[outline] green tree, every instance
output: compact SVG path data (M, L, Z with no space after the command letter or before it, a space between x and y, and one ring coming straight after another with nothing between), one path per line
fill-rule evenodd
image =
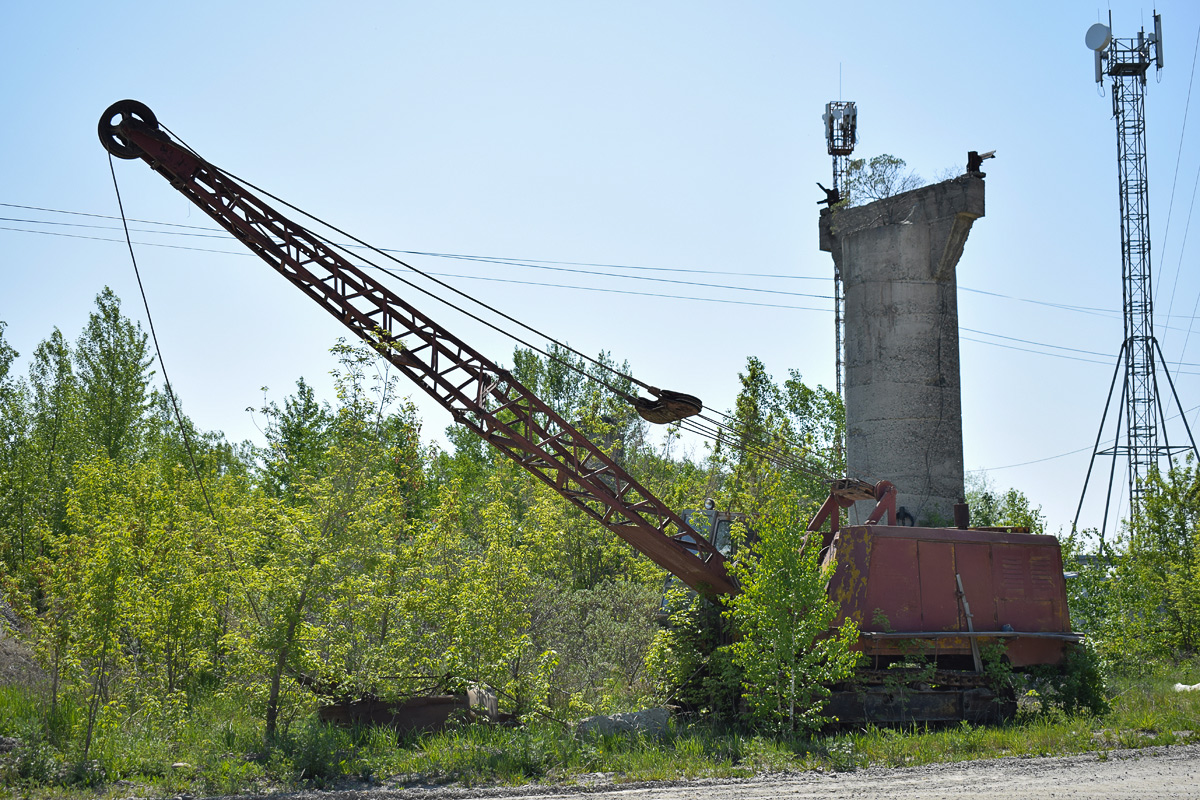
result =
M30 442L37 480L36 496L37 514L48 530L56 534L65 533L66 495L71 470L81 451L80 399L71 348L56 327L49 338L38 345L34 352L30 370L32 428Z
M293 395L285 399L282 408L272 402L265 403L261 410L270 422L265 432L268 445L263 455L262 482L267 492L276 497L294 499L305 478L320 473L332 440L333 415L327 404L319 403L310 384L300 377Z
M1195 654L1200 648L1200 467L1189 453L1186 460L1174 463L1165 475L1153 471L1147 478L1143 487L1143 499L1128 527L1126 543L1128 548L1117 564L1116 581L1135 584L1143 593L1140 608L1129 610L1141 613L1141 625L1165 654Z
M1040 506L1034 507L1025 494L1013 488L1002 491L996 489L985 472L971 472L966 477L965 498L970 508L972 525L979 527L1024 527L1037 534L1045 533L1045 519Z
M368 349L336 345L338 405L318 432L329 446L321 452L306 442L315 404L302 383L300 396L279 407L268 403L269 442L305 442L305 447L279 447L269 451L279 460L292 460L291 465L267 464L265 484L277 488L234 510L239 583L246 588L238 601L238 624L228 639L240 672L264 703L267 740L276 737L287 697L305 684L328 694L356 686L351 670L372 660L371 648L387 647L402 629L379 585L393 585L409 519L408 503L420 497L423 457L410 404L398 414L388 412L396 402L393 377L383 371L369 376L377 361ZM385 615L364 618L365 611ZM282 474L287 482L273 482Z
M160 467L152 462L122 464L100 457L77 464L68 510L68 522L75 535L57 536L52 603L59 623L68 658L80 661L80 654L102 647L107 665L125 665L125 697L156 706L182 702L198 673L210 667L216 655L216 638L226 593L227 565L215 526L199 497L199 486L178 466L175 481L162 482ZM75 593L79 586L104 587L100 600ZM215 484L210 489L221 501L231 486Z
M1194 655L1200 650L1200 469L1191 455L1173 464L1165 475L1154 471L1145 479L1141 505L1115 538L1101 548L1097 531L1074 532L1064 543L1064 562L1079 576L1068 582L1073 624L1088 633L1089 640L1107 665L1136 675L1144 672L1159 660Z
M826 477L842 473L842 458L840 449L844 420L840 399L824 388L809 389L798 372L792 371L783 385L777 385L760 360L749 356L745 371L739 374L742 385L729 426L729 433L722 438L713 457L714 469L725 474L718 479L724 504L731 508L748 508L755 503L762 488L779 484L799 501L822 498L827 494Z
M10 376L11 367L18 354L4 339L5 322L0 321L0 563L4 568L0 573L4 578L0 585L0 597L14 593L25 577L33 537L29 510L31 477L27 461L29 422L25 385Z
M882 154L868 159L853 159L849 162L846 183L846 190L843 195L853 205L860 205L888 198L921 187L924 183L920 176L911 171L905 172L906 162L901 158L888 154Z
M80 422L85 438L91 446L113 461L131 461L137 457L145 429L145 414L150 404L150 382L154 374L147 339L140 326L121 314L120 299L106 286L96 299L97 310L90 314L87 325L76 343L75 354L78 366Z
M821 712L830 684L849 678L857 662L857 654L850 649L859 636L856 625L848 618L840 628L832 628L839 607L824 592L831 573L820 566L818 540L808 541L806 522L786 493L773 486L754 517L756 537L751 541L742 531L738 558L730 570L740 583L742 592L726 599L727 615L741 636L729 646L734 664L742 670L745 695L755 716L768 726L790 733L816 730L828 721Z

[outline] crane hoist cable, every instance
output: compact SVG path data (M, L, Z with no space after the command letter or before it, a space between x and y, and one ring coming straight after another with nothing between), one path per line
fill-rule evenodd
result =
M461 313L514 340L547 358L555 360L584 377L603 386L632 405L641 416L651 422L664 423L698 413L703 409L702 401L692 395L656 387L618 370L554 338L526 323L379 248L237 175L209 163L174 132L162 124L162 128L192 155L213 170L264 195L365 248L404 267L441 287L462 297L596 366L652 394L656 399L652 400L632 394L568 362L465 309L402 277L391 270L365 259L367 263L406 285L446 304ZM319 238L330 247L349 254L346 248L323 235L310 230L311 234Z
M180 431L183 444L188 456L192 472L199 487L209 516L224 540L222 526L212 503L209 491L196 459L193 444L179 406L176 394L170 381L151 312L129 230L111 152L108 158L113 185L128 249L159 364L162 370L165 387ZM245 577L239 569L233 569L241 583L249 606L257 621L261 624L264 618L257 601L250 590ZM232 551L226 545L225 552L230 563L236 566L236 560Z
M814 463L804 453L798 457L785 450L781 450L767 443L755 442L728 426L716 422L716 427L703 425L695 420L700 419L711 421L701 416L680 421L680 425L685 430L714 440L719 443L725 443L733 449L749 455L769 460L780 466L796 472L804 473L819 480L826 481L834 479L822 465Z
M534 327L383 250L241 177L208 162L175 133L160 123L161 127L192 155L212 169L266 196L359 245L407 269L565 350L632 385L639 386L655 396L655 401L644 398L630 392L533 343L405 278L394 271L364 258L366 263L404 284L442 303L552 361L603 387L631 405L644 419L657 424L672 422L698 414L706 409L701 400L693 396L655 387L580 351ZM326 245L349 255L348 247L310 230L311 234L321 239ZM764 450L763 454L777 461L789 461L790 457L778 452ZM729 433L736 437L738 432L726 426ZM794 443L789 443L799 451L805 449ZM716 409L708 409L724 416L729 417ZM709 438L718 438L709 432Z

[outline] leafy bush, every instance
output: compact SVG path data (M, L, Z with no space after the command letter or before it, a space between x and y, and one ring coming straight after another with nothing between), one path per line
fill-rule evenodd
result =
M1082 644L1068 648L1062 665L1040 665L1030 668L1029 673L1032 683L1043 702L1043 709L1053 707L1069 714L1081 714L1101 715L1109 710L1104 678L1100 666L1100 659L1092 647Z
M856 624L847 618L839 629L832 627L840 609L825 593L830 573L819 564L819 548L809 543L804 521L781 492L773 492L755 519L755 541L749 541L742 526L737 560L730 569L741 585L741 593L726 599L727 615L741 636L729 646L735 664L743 673L743 692L756 719L770 727L783 732L814 731L830 720L820 713L832 684L852 676L859 655L850 649L859 636Z

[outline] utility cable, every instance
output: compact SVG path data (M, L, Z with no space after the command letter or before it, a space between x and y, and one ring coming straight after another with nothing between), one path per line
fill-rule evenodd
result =
M966 471L969 472L989 472L1025 466L1049 461L1092 450L1093 446L1085 447L1055 455L1024 462L996 467L978 468ZM1200 404L1192 408L1165 418L1165 423L1195 411L1200 410ZM1098 443L1107 446L1115 443L1116 439L1111 438Z
M163 127L185 148L213 170L266 196L350 240L416 273L442 287L525 329L603 370L642 388L656 396L661 396L661 390L588 355L447 283L305 210L242 178L207 162L169 128ZM543 349L521 339L514 334L448 301L381 266L372 265L399 281L441 302L546 357L556 361L585 378L597 383L631 404L635 404L635 398L620 388ZM309 230L332 247L345 248L320 235Z
M589 270L549 266L545 264L487 257L464 256L444 253L396 250L387 248L370 248L382 253L404 253L451 259L474 261L488 264L513 266L595 276L693 286L720 289L819 299L833 299L830 295L784 291L776 289L678 280L637 275L627 275ZM0 217L0 222L6 222L104 230L120 230L112 226L56 222L20 218ZM209 234L202 234L183 231L159 231L137 228L135 232L169 236L188 236L218 239L230 239L228 233L223 230ZM554 284L507 280L503 282L522 283L530 285L558 286ZM560 288L590 289L592 287L561 286ZM485 280L503 280L494 278L481 277ZM591 289L598 291L615 291L602 289ZM635 292L621 292L628 294L642 294ZM478 277L474 276L451 276L456 277ZM345 245L337 244L345 250ZM43 231L25 231L39 233ZM4 228L10 230L20 229Z
M1176 188L1186 130L1190 101L1194 80L1197 58L1197 54L1200 54L1200 26L1198 26L1196 41L1194 48L1193 62L1189 79L1189 83L1181 127L1181 133L1169 202L1167 215L1163 238L1163 245L1164 251L1169 238L1169 233ZM1156 277L1154 301L1156 301L1159 282ZM1173 285L1170 306L1173 302L1175 290ZM1179 272L1177 268L1175 283L1177 285ZM1182 246L1181 244L1181 260L1182 258Z
M522 281L514 279L440 272L430 272L431 275L468 280L477 280L583 291L591 291L678 300L752 306L828 313L831 309L779 304L761 303L737 300L639 292L628 290ZM1012 296L960 286L960 289L1013 300L1085 313L1094 312L1107 315L1114 315L1118 312L1066 305ZM150 242L137 242L142 246L156 247L186 251L214 253L242 257L252 257L251 253L243 251L229 251ZM124 240L58 232L29 230L0 225L0 230L4 230L70 238L118 243ZM1041 355L1051 356L1089 363L1107 363L1084 358L1079 358L1006 345L962 336L962 340L986 344L993 346ZM1191 315L1168 315L1168 318L1186 319L1193 325L1200 307L1196 306ZM406 282L410 286L442 302L446 301L422 288ZM1045 343L1031 342L1040 346L1064 349L1073 349ZM1167 325L1156 326L1166 330L1190 330ZM360 265L372 269L387 270L371 263ZM979 332L991 336L1003 336L999 334ZM452 309L459 307L447 303ZM1188 371L1181 374L1195 374ZM83 213L79 212L62 212L67 213ZM502 332L506 336L510 335L506 332ZM491 327L496 327L484 322Z
M539 259L447 253L433 251L403 250L391 248L379 248L387 252L493 263L507 263L517 265L544 264L593 267L656 272L737 276L795 280L826 281L826 277L770 273L748 273L724 270L706 270L690 268L671 268L592 262ZM108 215L0 202L0 207L4 207L115 220L119 218ZM130 221L147 224L177 227L212 232L226 238L228 234L222 227L200 226L136 219Z
M744 437L735 436L731 439L720 432L694 421L694 416L679 421L681 429L711 439L719 444L723 443L750 456L772 461L777 466L803 473L821 480L830 480L827 473L772 449L759 443L750 442Z
M558 264L570 266L592 266L613 269L752 277L785 280L802 280L827 281L828 277L773 273L745 273L730 271L656 267L590 262L459 254L434 251L377 248L384 252L532 268L540 264ZM1099 308L1033 299L969 287L961 284L957 287L962 291L1080 313L1087 313L1109 317L1120 316L1121 310ZM130 220L146 224L175 227L208 232L215 235L195 234L146 230L141 232L160 235L199 236L203 238L229 238L228 233L220 228L145 220ZM117 219L108 215L10 203L0 203L0 207L7 207L61 214L110 219ZM12 218L8 221L39 224L68 225L61 223ZM629 276L580 270L580 274L625 278ZM242 255L249 253L218 250L201 250L207 252ZM769 293L779 293L772 289L754 289L750 287L736 287ZM43 233L15 228L1 228L20 232ZM339 244L343 248L357 248L363 245ZM141 242L149 246L164 246ZM706 286L718 286L713 284L695 284ZM101 241L120 241L97 238ZM95 226L102 229L106 226Z
M830 309L824 308L717 298L712 298L643 292L629 290L523 281L507 278L439 272L429 272L430 275L471 280L478 280L552 288L599 292L666 299L784 309L827 313ZM209 248L193 247L152 242L136 242L140 246L152 247L244 257L253 257L252 253L241 251L228 251ZM47 231L31 230L0 225L0 230L86 240L119 243L124 240L111 238ZM369 262L358 266L388 272L385 268ZM344 248L323 238L332 247ZM421 291L426 291L411 284L406 284ZM771 292L763 289L756 291Z

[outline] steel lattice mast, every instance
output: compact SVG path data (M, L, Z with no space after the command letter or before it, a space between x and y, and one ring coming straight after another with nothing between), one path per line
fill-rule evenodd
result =
M850 158L856 143L856 107L854 101L839 101L828 102L823 117L827 142L827 151L832 157L832 189L828 194L826 202L831 206L837 202L849 199L850 192L847 183ZM836 390L839 397L844 401L844 292L840 273L835 264L834 286L835 312Z
M1158 374L1161 369L1173 396L1174 388L1154 332L1151 252L1144 91L1151 62L1159 69L1163 68L1161 15L1154 14L1154 33L1148 36L1143 29L1132 39L1111 38L1111 14L1109 27L1097 22L1088 32L1086 42L1095 53L1095 78L1102 85L1105 74L1111 78L1113 110L1117 134L1118 187L1120 196L1124 338L1084 487L1085 495L1097 454L1113 457L1113 473L1118 457L1127 457L1131 510L1140 507L1145 481L1164 458L1196 447L1188 429L1189 445L1172 447L1168 440ZM1117 434L1111 448L1099 449L1118 374L1124 374L1120 401L1117 408ZM1081 495L1076 524L1084 501ZM1104 523L1106 528L1108 509L1106 504Z

